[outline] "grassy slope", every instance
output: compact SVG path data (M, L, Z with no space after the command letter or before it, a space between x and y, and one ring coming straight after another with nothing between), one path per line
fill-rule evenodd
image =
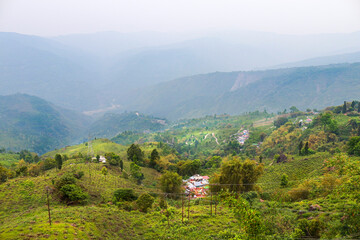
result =
M0 153L0 165L4 166L8 168L9 167L14 163L15 163L19 160L19 156L18 154L10 153Z
M325 159L330 157L330 153L318 153L313 155L307 156L288 156L288 162L284 163L277 163L269 159L265 161L265 172L258 181L263 190L266 191L273 190L280 187L280 183L281 177L284 174L288 175L289 182L289 186L295 186L297 185L306 179L309 179L319 177L322 173L323 163Z
M91 182L89 176L88 165L82 163L72 164L68 160L60 172L53 170L47 171L45 176L17 178L0 185L0 203L2 207L0 213L0 239L29 239L33 238L40 239L94 239L157 239L161 238L184 239L192 239L196 237L200 239L208 239L211 235L220 232L225 226L235 229L237 225L231 213L225 208L218 206L218 216L209 218L209 205L191 205L190 220L191 224L181 224L181 207L180 202L172 202L174 213L170 219L171 223L169 228L165 217L156 204L152 213L145 214L138 211L127 212L109 203L112 199L112 192L118 188L133 188L136 193L146 192L159 193L157 189L153 188L153 184L159 175L153 169L141 168L145 174L145 180L143 186L138 186L130 179L121 178L119 172L115 169L110 169L106 179L100 172L101 164L91 164ZM51 210L53 223L51 228L48 224L48 217L47 213L45 187L52 186L52 180L62 172L71 170L84 171L85 175L78 183L88 191L91 197L91 202L85 206L67 206L59 202L55 194L51 195Z

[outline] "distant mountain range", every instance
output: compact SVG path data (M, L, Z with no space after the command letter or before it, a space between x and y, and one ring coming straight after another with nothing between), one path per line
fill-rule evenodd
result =
M360 100L360 63L329 65L322 66L280 69L261 71L237 72L223 73L219 72L188 77L179 79L138 90L130 94L125 104L130 109L136 109L145 113L168 118L172 120L182 118L192 118L206 115L226 113L231 114L240 114L248 111L263 110L274 112L281 111L293 105L304 110L308 108L321 108L331 105L339 105L345 100Z
M104 111L111 106L118 106L118 110L122 111L129 108L127 93L134 90L152 86L159 83L198 74L205 74L218 71L225 72L266 69L276 66L288 67L349 62L357 61L360 48L360 32L345 34L327 34L300 36L284 35L271 33L251 32L225 32L199 35L180 35L148 32L127 34L112 32L103 32L91 34L80 34L47 38L2 32L0 38L0 94L4 95L18 93L25 93L38 96L54 103L59 106L79 111ZM292 65L282 65L292 61ZM306 61L310 58L319 58Z
M297 67L314 66L325 65L343 63L353 63L360 62L360 51L358 52L335 55L320 57L308 59L301 61L290 63L283 64L272 67L274 68L286 68Z

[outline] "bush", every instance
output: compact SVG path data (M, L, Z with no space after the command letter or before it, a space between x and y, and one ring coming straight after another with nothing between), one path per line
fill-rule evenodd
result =
M258 198L259 197L257 192L255 191L248 191L250 192L243 193L242 196L244 199L250 203L250 205L253 203L254 199Z
M136 203L140 211L145 212L145 213L151 208L154 201L154 198L150 195L147 193L145 193L141 195L140 196L137 200Z
M65 185L72 184L76 184L76 180L74 176L72 174L66 173L61 176L61 177L55 184L56 189L59 190Z
M310 189L308 187L304 186L300 186L298 187L293 189L288 192L290 199L293 201L303 200L308 198L310 194Z
M167 209L168 206L166 201L162 196L160 199L159 205L161 209Z
M133 201L137 199L137 196L134 194L133 189L119 189L115 191L113 195L114 195L114 200L115 202L126 201Z
M322 231L324 227L324 223L318 219L306 220L307 219L303 219L299 220L299 229L302 230L297 232L300 233L302 232L301 237L307 237L316 238L320 238L321 234L321 230Z
M287 187L289 182L288 177L288 175L284 173L281 178L281 184L280 182L281 187Z
M274 126L278 128L288 122L288 118L284 117L280 117L274 121Z
M116 205L120 208L127 211L131 211L134 210L133 203L131 202L117 202Z
M88 197L88 195L82 191L82 189L78 186L74 184L67 184L63 186L62 186L60 190L60 191L62 194L62 199L72 203L76 203L85 201Z

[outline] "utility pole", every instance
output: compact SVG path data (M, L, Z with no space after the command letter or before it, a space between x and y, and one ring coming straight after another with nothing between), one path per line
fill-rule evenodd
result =
M182 205L182 224L184 221L184 197L181 193Z
M88 138L88 150L87 154L88 160L89 172L89 176L90 184L92 183L91 178L91 171L90 167L93 155L94 155L93 146L92 148L91 137L89 133Z
M215 214L216 216L217 204L217 198L215 194Z
M49 187L48 186L46 187L47 199L48 212L49 220L49 224L51 227L51 214L50 209L49 194Z
M212 192L210 192L211 198L210 204L211 210L211 216L212 214L212 200L213 200L212 196Z
M189 221L190 211L190 196L191 192L189 192L188 199L188 219Z

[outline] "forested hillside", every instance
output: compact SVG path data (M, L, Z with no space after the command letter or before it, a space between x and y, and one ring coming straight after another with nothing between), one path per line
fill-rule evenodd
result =
M108 113L93 123L89 127L89 134L96 137L103 138L111 138L115 136L120 133L127 131L133 131L141 133L145 132L149 132L158 131L164 129L167 125L167 120L145 115L137 112L130 112L128 113L117 114L115 113Z
M198 117L211 114L238 114L248 111L258 110L262 111L265 109L270 112L277 112L294 105L301 109L312 108L320 109L330 105L340 104L345 99L350 101L357 98L360 87L359 77L360 73L360 63L345 64L309 67L281 69L261 71L222 73L214 73L183 78L132 92L127 99L129 109L137 109L142 112L172 119Z
M57 107L42 99L33 96L22 94L16 94L7 96L0 96L0 146L7 149L15 151L19 151L23 149L27 149L41 154L58 147L64 146L75 142L81 139L87 126L90 122L86 116L67 110Z

